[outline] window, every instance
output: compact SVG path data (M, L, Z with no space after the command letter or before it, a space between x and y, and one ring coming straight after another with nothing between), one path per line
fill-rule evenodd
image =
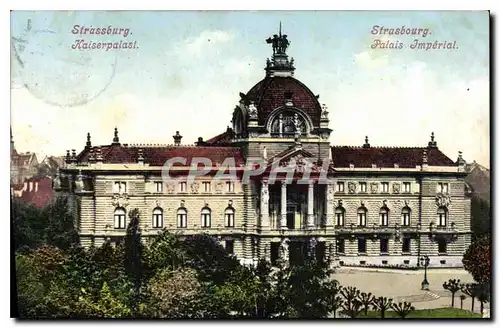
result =
M186 228L187 226L187 213L186 209L182 207L177 210L177 224L178 228Z
M235 223L235 218L234 209L230 207L228 207L225 211L225 223L226 227L234 227Z
M121 208L117 208L114 212L114 228L117 229L125 229L126 227L126 214L125 209Z
M126 182L120 182L116 181L118 182L114 182L114 188L113 192L116 193L122 194L127 192L127 187Z
M382 207L380 210L379 214L380 222L380 226L388 226L388 217L389 211L387 207Z
M234 192L234 182L230 181L227 181L226 184L226 191L229 192Z
M153 221L152 224L153 228L163 228L163 210L160 208L158 207L153 210L153 218L152 216Z
M381 183L382 187L382 192L387 193L389 192L389 183L387 182L383 182Z
M203 182L204 193L205 192L210 192L211 190L211 182Z
M366 212L367 212L366 208L362 207L360 208L359 208L357 213L358 215L358 226L366 226Z
M410 223L411 211L409 207L405 207L402 209L401 220L401 225L404 226L410 226Z
M211 211L210 209L205 207L205 208L202 209L201 214L201 223L202 227L207 228L209 228L211 225Z
M439 207L437 211L438 228L439 227L446 227L447 223L447 209L444 207Z
M234 252L234 241L232 240L226 240L225 243L225 247L226 251L230 254L233 254Z
M346 253L345 252L345 239L344 239L340 238L342 239L337 239L337 253L342 254Z
M440 239L439 241L438 239L438 252L439 254L443 254L447 253L447 244L445 240L444 239Z
M389 251L389 240L385 238L381 238L383 239L380 239L380 253L383 254L387 254Z
M359 239L358 240L358 253L366 253L366 239L361 238Z
M406 237L402 239L402 253L410 253L411 251L411 238Z
M343 207L337 207L335 211L336 223L337 226L343 226L344 224L345 211Z
M367 191L367 186L366 182L361 182L359 183L360 187L360 192L362 193L366 193Z
M403 185L403 192L406 193L410 193L411 191L411 183L409 182L404 182Z
M344 182L338 182L337 185L337 192L344 192Z
M448 193L448 183L438 183L437 188L437 192L440 193Z
M182 181L182 182L179 183L180 191L181 192L186 192L187 190L187 182Z
M155 191L159 193L163 192L163 183L160 181L156 181L158 182L154 182L155 186Z

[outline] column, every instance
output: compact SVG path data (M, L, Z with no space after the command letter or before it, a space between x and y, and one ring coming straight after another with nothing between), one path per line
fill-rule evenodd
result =
M332 227L335 225L334 222L334 183L333 179L328 179L326 187L326 226L328 227Z
M261 184L261 188L260 207L260 226L263 228L269 228L269 198L268 181L264 180Z
M313 228L314 226L314 181L310 181L308 185L308 195L307 216L307 228Z
M286 180L282 180L284 181L281 181L281 203L280 224L280 229L286 229L287 227L287 191Z

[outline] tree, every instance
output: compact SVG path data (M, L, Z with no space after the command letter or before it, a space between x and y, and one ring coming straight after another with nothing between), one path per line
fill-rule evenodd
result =
M79 243L79 236L75 226L76 219L74 214L71 213L68 209L68 199L64 197L59 197L54 201L42 209L42 217L47 221L44 231L44 243L55 246L63 250L65 250Z
M216 239L210 236L201 234L199 235L192 235L185 238L182 243L185 255L185 265L194 269L198 272L200 281L213 282L216 284L222 284L228 280L231 275L232 271L239 267L240 265L239 261L232 255L228 253Z
M128 226L125 241L125 257L124 262L125 272L134 285L133 307L135 311L135 301L139 298L141 285L143 277L142 254L143 244L142 246L141 235L139 225L139 210L135 208L130 213L130 222Z
M146 290L145 301L139 307L144 314L150 317L157 318L166 318L170 319L179 318L204 318L204 304L202 304L204 291L201 283L197 278L197 274L195 270L187 268L171 271L164 269L159 270L154 277L150 280Z
M450 291L452 295L451 306L452 307L454 307L454 299L456 292L460 291L461 287L460 286L460 279L449 279L449 281L444 283L443 284L443 288Z
M465 294L461 294L460 297L460 309L463 310L463 303L466 298L467 298Z
M172 271L175 271L185 266L187 255L184 245L181 241L178 236L171 233L166 230L164 230L156 236L155 236L151 244L147 247L144 250L145 273L149 278L155 275L156 271L163 269L168 269Z
M468 271L473 277L476 282L481 283L489 283L491 279L491 240L490 236L484 236L473 241L469 247L464 255L462 262L464 266L464 269Z
M131 316L131 309L125 304L119 301L111 292L108 284L104 282L99 294L98 297L94 297L83 288L81 289L81 293L75 306L75 309L79 317L90 318L123 318Z
M368 313L369 307L372 305L375 298L371 293L368 293L362 292L359 297L360 300L364 307L364 314L367 315Z
M343 311L342 312L352 318L356 317L361 313L362 309L361 310L362 304L359 299L360 295L360 291L355 287L344 287L339 291L344 299L342 306Z
M379 298L375 298L374 301L373 305L374 309L380 312L381 316L381 318L385 318L385 314L387 310L391 308L392 303L392 299L391 298L383 297L377 297Z
M410 302L403 302L405 303L400 302L396 304L396 303L391 304L391 308L395 311L397 315L404 319L405 318L413 311L415 310L415 307L412 306Z
M471 312L474 312L474 302L477 295L477 291L474 285L469 283L467 284L461 284L461 289L462 293L463 293L471 298Z

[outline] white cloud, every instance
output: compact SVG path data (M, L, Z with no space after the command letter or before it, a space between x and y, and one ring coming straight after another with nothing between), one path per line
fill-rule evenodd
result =
M236 36L235 31L211 30L205 30L198 36L194 38L190 38L184 41L180 46L179 50L182 54L186 52L191 55L198 55L203 53L207 49L233 40Z

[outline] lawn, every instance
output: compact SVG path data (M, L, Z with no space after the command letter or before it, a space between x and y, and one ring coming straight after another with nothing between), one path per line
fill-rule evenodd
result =
M479 318L483 317L479 314L468 311L455 308L439 308L437 309L428 309L416 310L410 313L406 318L419 318L423 319L428 318ZM380 318L380 312L370 311L369 310L368 315L361 314L359 318ZM385 318L400 318L394 311L390 311L385 314Z

